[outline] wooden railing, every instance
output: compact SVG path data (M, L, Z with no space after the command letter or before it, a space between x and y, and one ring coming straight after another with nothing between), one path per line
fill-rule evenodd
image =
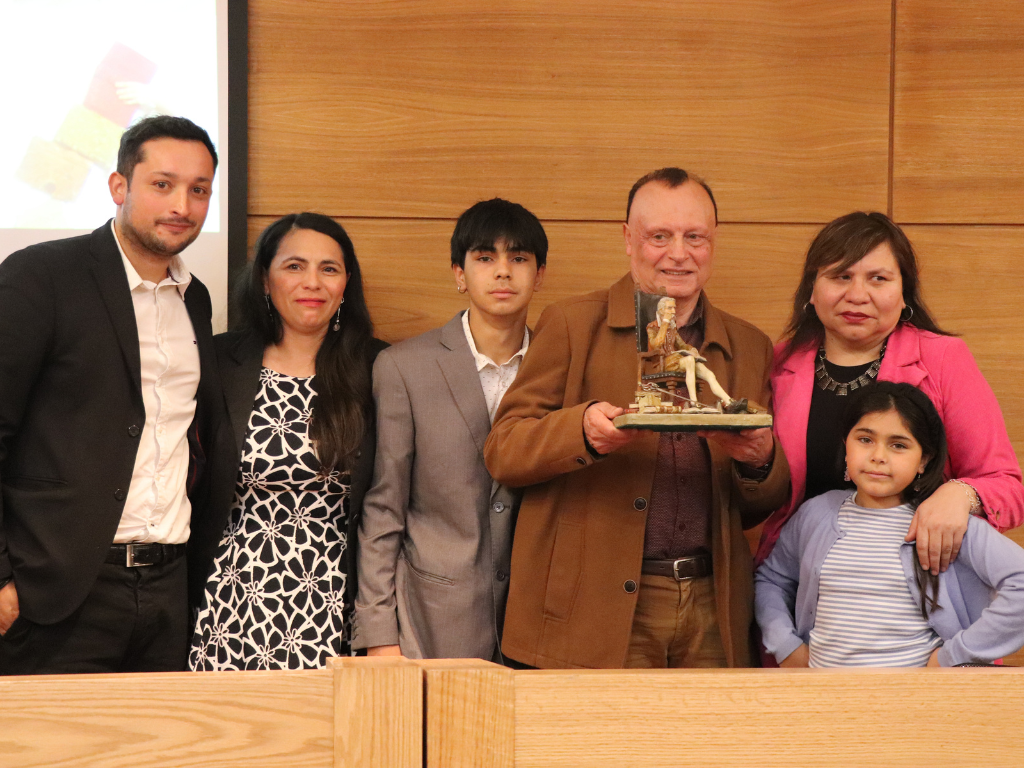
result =
M359 768L511 768L659 766L976 766L1018 768L1024 764L1024 730L1016 723L1024 709L1024 669L809 671L768 670L682 671L516 671L474 660L414 662L403 659L337 659L328 670L299 672L189 673L0 678L0 767L222 768L275 766Z

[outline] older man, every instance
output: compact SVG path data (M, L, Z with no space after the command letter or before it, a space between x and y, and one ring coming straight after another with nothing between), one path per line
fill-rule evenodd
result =
M545 310L517 379L504 398L484 451L488 468L497 481L526 489L516 530L502 651L508 658L536 667L704 667L749 665L752 588L751 557L742 529L756 525L785 500L789 468L768 429L734 433L640 433L617 429L611 421L633 397L636 384L634 288L675 299L678 333L697 350L731 396L770 404L771 341L758 329L713 307L702 291L711 274L717 227L717 209L709 187L678 168L664 168L641 178L629 193L624 236L631 271L609 289L555 304Z

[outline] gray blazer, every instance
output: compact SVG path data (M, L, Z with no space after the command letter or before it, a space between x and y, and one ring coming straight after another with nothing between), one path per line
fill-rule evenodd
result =
M504 613L517 501L509 489L494 484L485 466L482 452L490 425L484 396L459 313L446 325L382 351L374 365L373 385L377 411L377 448L372 488L366 493L359 533L358 594L354 610L353 648L398 644L409 658L497 658Z

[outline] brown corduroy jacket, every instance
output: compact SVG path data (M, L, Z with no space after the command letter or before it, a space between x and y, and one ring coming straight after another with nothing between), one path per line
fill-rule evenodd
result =
M502 649L508 657L540 668L617 668L624 664L638 591L627 591L626 582L639 584L647 510L654 476L658 434L644 431L625 448L596 461L586 449L582 427L583 413L590 404L603 400L622 407L632 401L636 386L637 362L633 284L629 274L609 289L550 305L543 314L514 384L505 395L485 447L486 466L497 482L526 488L515 532ZM718 618L729 665L736 667L751 665L752 575L750 550L741 530L758 524L785 501L789 483L789 467L777 442L770 476L760 483L740 477L731 458L712 443L712 549ZM704 298L705 338L701 353L725 390L735 398L746 397L770 408L771 341L756 327L718 310Z

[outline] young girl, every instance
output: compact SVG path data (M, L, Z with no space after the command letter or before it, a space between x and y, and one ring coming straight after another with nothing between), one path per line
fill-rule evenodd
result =
M1024 647L1024 550L980 519L971 517L958 557L947 571L937 576L922 571L912 544L904 542L915 508L942 484L947 447L942 422L928 397L911 385L879 381L857 392L851 399L843 425L847 474L857 491L835 490L806 501L784 527L775 549L755 574L755 610L765 647L783 667L884 666L943 666L992 661Z

